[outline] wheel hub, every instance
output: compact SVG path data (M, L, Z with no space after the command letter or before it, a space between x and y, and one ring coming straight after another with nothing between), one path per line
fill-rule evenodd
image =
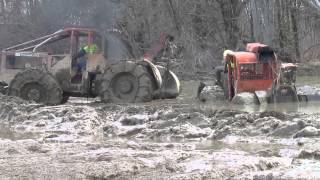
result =
M283 96L284 96L288 94L288 89L287 89L284 88L280 90L280 94Z
M38 101L39 100L41 95L40 96L40 91L37 89L31 89L27 94L27 96L29 100Z
M116 97L120 99L127 100L135 97L136 93L138 87L137 80L133 74L127 72L123 72L116 75L112 80L111 84L112 90L112 94Z
M122 81L118 83L118 88L120 92L126 94L130 92L131 90L132 92L133 86L133 85L130 81L126 80Z
M24 99L37 102L37 103L42 102L47 98L46 91L44 87L38 83L36 82L32 82L27 84L26 84L21 88L20 93L20 97L22 97Z

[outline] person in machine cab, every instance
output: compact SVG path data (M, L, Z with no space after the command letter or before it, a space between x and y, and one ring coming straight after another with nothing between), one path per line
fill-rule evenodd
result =
M229 61L225 62L226 57L227 59L227 54L231 53L233 52L229 50L225 50L223 54L223 60L222 64L223 62L225 66L224 70L225 74L228 70L229 65L231 68L232 69L236 68L235 67L235 63L233 61Z
M79 51L73 56L72 61L72 62L76 63L72 65L75 69L75 73L76 72L73 78L72 77L72 82L77 82L81 80L82 78L82 71L86 70L87 58L85 58L85 55L89 54L93 54L97 52L98 51L98 47L97 44L93 43L90 44L87 44L81 47Z
M86 60L80 57L86 56L84 55L89 54L93 54L97 52L98 50L98 46L94 43L90 44L87 44L81 48L77 54L72 58L77 61L76 66L78 70L84 69L86 64Z

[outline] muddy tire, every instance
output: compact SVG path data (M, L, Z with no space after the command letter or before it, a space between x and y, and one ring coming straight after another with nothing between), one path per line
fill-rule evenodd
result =
M126 103L147 102L152 100L153 88L153 84L154 84L153 80L146 67L140 64L134 62L128 61L123 61L113 65L104 73L100 82L99 91L100 97L103 102L110 103Z
M216 83L218 85L223 86L222 82L223 80L222 81L222 76L224 73L224 68L225 70L224 66L219 66L215 68Z
M63 94L61 89L54 77L50 74L37 69L30 69L25 71L18 73L14 78L9 85L8 91L8 95L12 96L16 96L26 100L33 101L44 104L48 105L52 105L61 104L63 98L62 94Z
M67 103L70 97L70 96L67 95L63 95L62 99L61 104L63 104Z
M283 103L298 102L299 100L295 87L287 86L281 86L275 91L275 95L273 97L272 102L275 103Z
M2 82L0 82L0 93L5 95L6 93L7 95L7 87L8 85L6 83Z
M228 98L229 96L229 92L228 87L229 89L228 84L228 73L224 73L222 70L221 75L221 83L219 84L220 86L223 90L225 97Z

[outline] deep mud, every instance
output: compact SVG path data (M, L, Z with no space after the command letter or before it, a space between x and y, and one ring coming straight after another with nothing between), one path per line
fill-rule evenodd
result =
M144 104L126 105L104 104L94 100L72 98L67 104L58 106L45 106L23 101L17 98L0 95L0 179L318 179L320 175L320 111L303 111L309 108L297 106L288 109L275 107L251 109L245 107L233 106L223 102L212 104L197 103L194 97L196 89L193 82L188 82L192 92L185 93L176 100L161 100Z

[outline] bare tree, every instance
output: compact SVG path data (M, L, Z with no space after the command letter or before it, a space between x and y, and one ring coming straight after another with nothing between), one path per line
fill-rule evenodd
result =
M320 49L320 4L320 0L272 0L268 1L260 0L168 0L92 0L88 1L82 0L0 0L0 47L3 48L16 43L69 26L93 27L103 32L113 28L118 29L122 37L136 56L142 56L158 40L161 34L168 34L174 37L174 42L179 49L175 57L181 59L183 69L189 68L190 72L206 69L208 70L212 67L220 64L222 57L222 53L225 48L236 49L243 49L245 42L256 41L268 44L292 55L295 59L303 61L320 59Z

